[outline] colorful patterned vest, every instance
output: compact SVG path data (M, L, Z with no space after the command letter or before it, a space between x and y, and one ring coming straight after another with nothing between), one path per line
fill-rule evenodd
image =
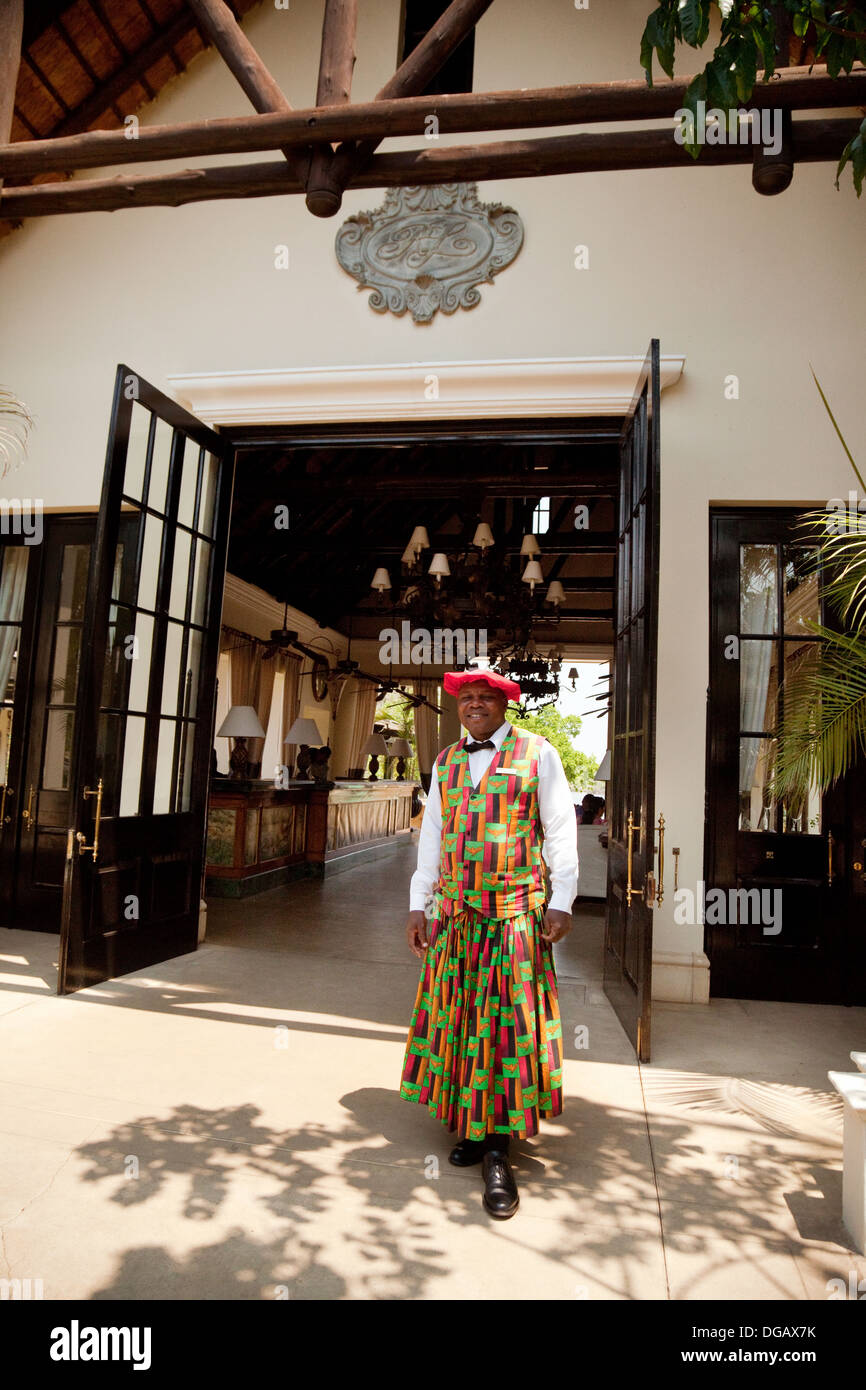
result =
M467 906L491 918L508 918L543 907L545 899L544 869L541 853L543 838L537 798L540 755L545 739L511 727L476 789L472 786L465 738L445 749L436 765L441 795L442 823L439 894L445 911L449 916Z

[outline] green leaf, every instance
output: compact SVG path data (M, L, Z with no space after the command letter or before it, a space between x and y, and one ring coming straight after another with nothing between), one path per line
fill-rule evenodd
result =
M833 414L823 390L810 363L810 369L826 410L853 470L862 489L866 492L866 484L857 466ZM866 118L861 127L861 133L866 134Z
M694 47L699 46L703 17L701 0L680 0L678 15L682 37L685 42Z

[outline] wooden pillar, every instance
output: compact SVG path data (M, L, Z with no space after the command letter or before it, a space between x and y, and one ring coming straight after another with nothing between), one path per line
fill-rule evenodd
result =
M439 750L461 739L462 731L457 711L457 705L456 700L453 696L443 695L442 706L442 711L439 722Z
M23 0L0 0L0 144L10 143L17 80L20 63L23 26Z

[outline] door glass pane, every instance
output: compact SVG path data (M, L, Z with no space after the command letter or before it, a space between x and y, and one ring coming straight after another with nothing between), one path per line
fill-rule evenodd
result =
M166 509L168 479L173 433L172 427L162 419L157 418L154 439L150 484L148 492L147 505L154 510L163 513Z
M50 702L60 704L70 704L75 703L81 639L81 628L58 626L55 632L55 646L52 670Z
M775 832L775 803L770 796L767 788L772 775L776 744L774 739L750 738L740 738L739 800L738 830L743 831Z
M125 740L122 756L122 770L119 815L137 815L139 811L140 786L143 757L145 726L145 717L130 716L125 719Z
M136 401L132 405L129 439L125 464L123 491L126 495L138 501L143 500L145 469L150 426L152 417L149 412Z
M184 628L180 623L168 622L167 627L162 698L161 709L164 714L175 714L180 712L177 710L181 655Z
M74 711L50 710L46 720L46 732L40 786L46 790L68 790L70 773L74 727Z
M137 602L142 608L155 609L160 562L160 555L163 531L163 521L147 514L145 525L145 535L138 589Z
M169 614L173 617L184 619L186 609L186 602L189 574L191 543L192 539L189 533L176 528L175 535L175 546L172 567L172 575L169 602Z
M820 605L818 589L818 574L815 568L815 550L804 547L785 547L783 553L784 577L784 629L786 633L808 632L807 622L818 623L820 619Z
M776 716L778 685L778 643L774 640L740 639L740 729L749 732L774 731L776 727Z
M777 632L777 547L773 545L750 545L740 546L740 619L742 632L771 634Z
M0 546L0 622L20 622L22 616L30 548L25 546Z
M88 577L90 547L86 545L65 545L64 551L57 611L57 621L80 621L83 617L84 604Z
M183 459L177 519L181 524L193 528L195 520L195 505L200 451L200 445L187 436L183 436Z
M191 804L192 781L194 745L196 726L194 722L181 724L181 763L178 776L179 794L179 800L176 810L184 812L189 811Z
M131 673L129 687L128 707L133 710L142 710L146 709L151 662L154 622L150 616L139 613L136 618L135 640L130 649Z
M192 602L190 617L192 622L203 625L205 621L212 546L210 542L202 540L197 540L196 547Z
M219 464L214 455L207 453L204 460L201 496L197 529L212 538L213 534L217 484L219 472Z
M191 628L188 633L188 640L184 694L184 700L181 712L187 717L195 717L197 710L199 671L201 661L203 634Z
M175 720L161 719L158 743L156 776L153 801L153 811L154 815L169 813L172 809L172 772L175 738L176 733L179 727Z

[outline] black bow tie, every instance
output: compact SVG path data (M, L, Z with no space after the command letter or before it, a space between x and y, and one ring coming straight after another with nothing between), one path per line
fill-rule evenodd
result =
M487 748L494 748L496 746L492 740L488 740L480 742L471 742L466 745L466 748L469 753L474 753Z

